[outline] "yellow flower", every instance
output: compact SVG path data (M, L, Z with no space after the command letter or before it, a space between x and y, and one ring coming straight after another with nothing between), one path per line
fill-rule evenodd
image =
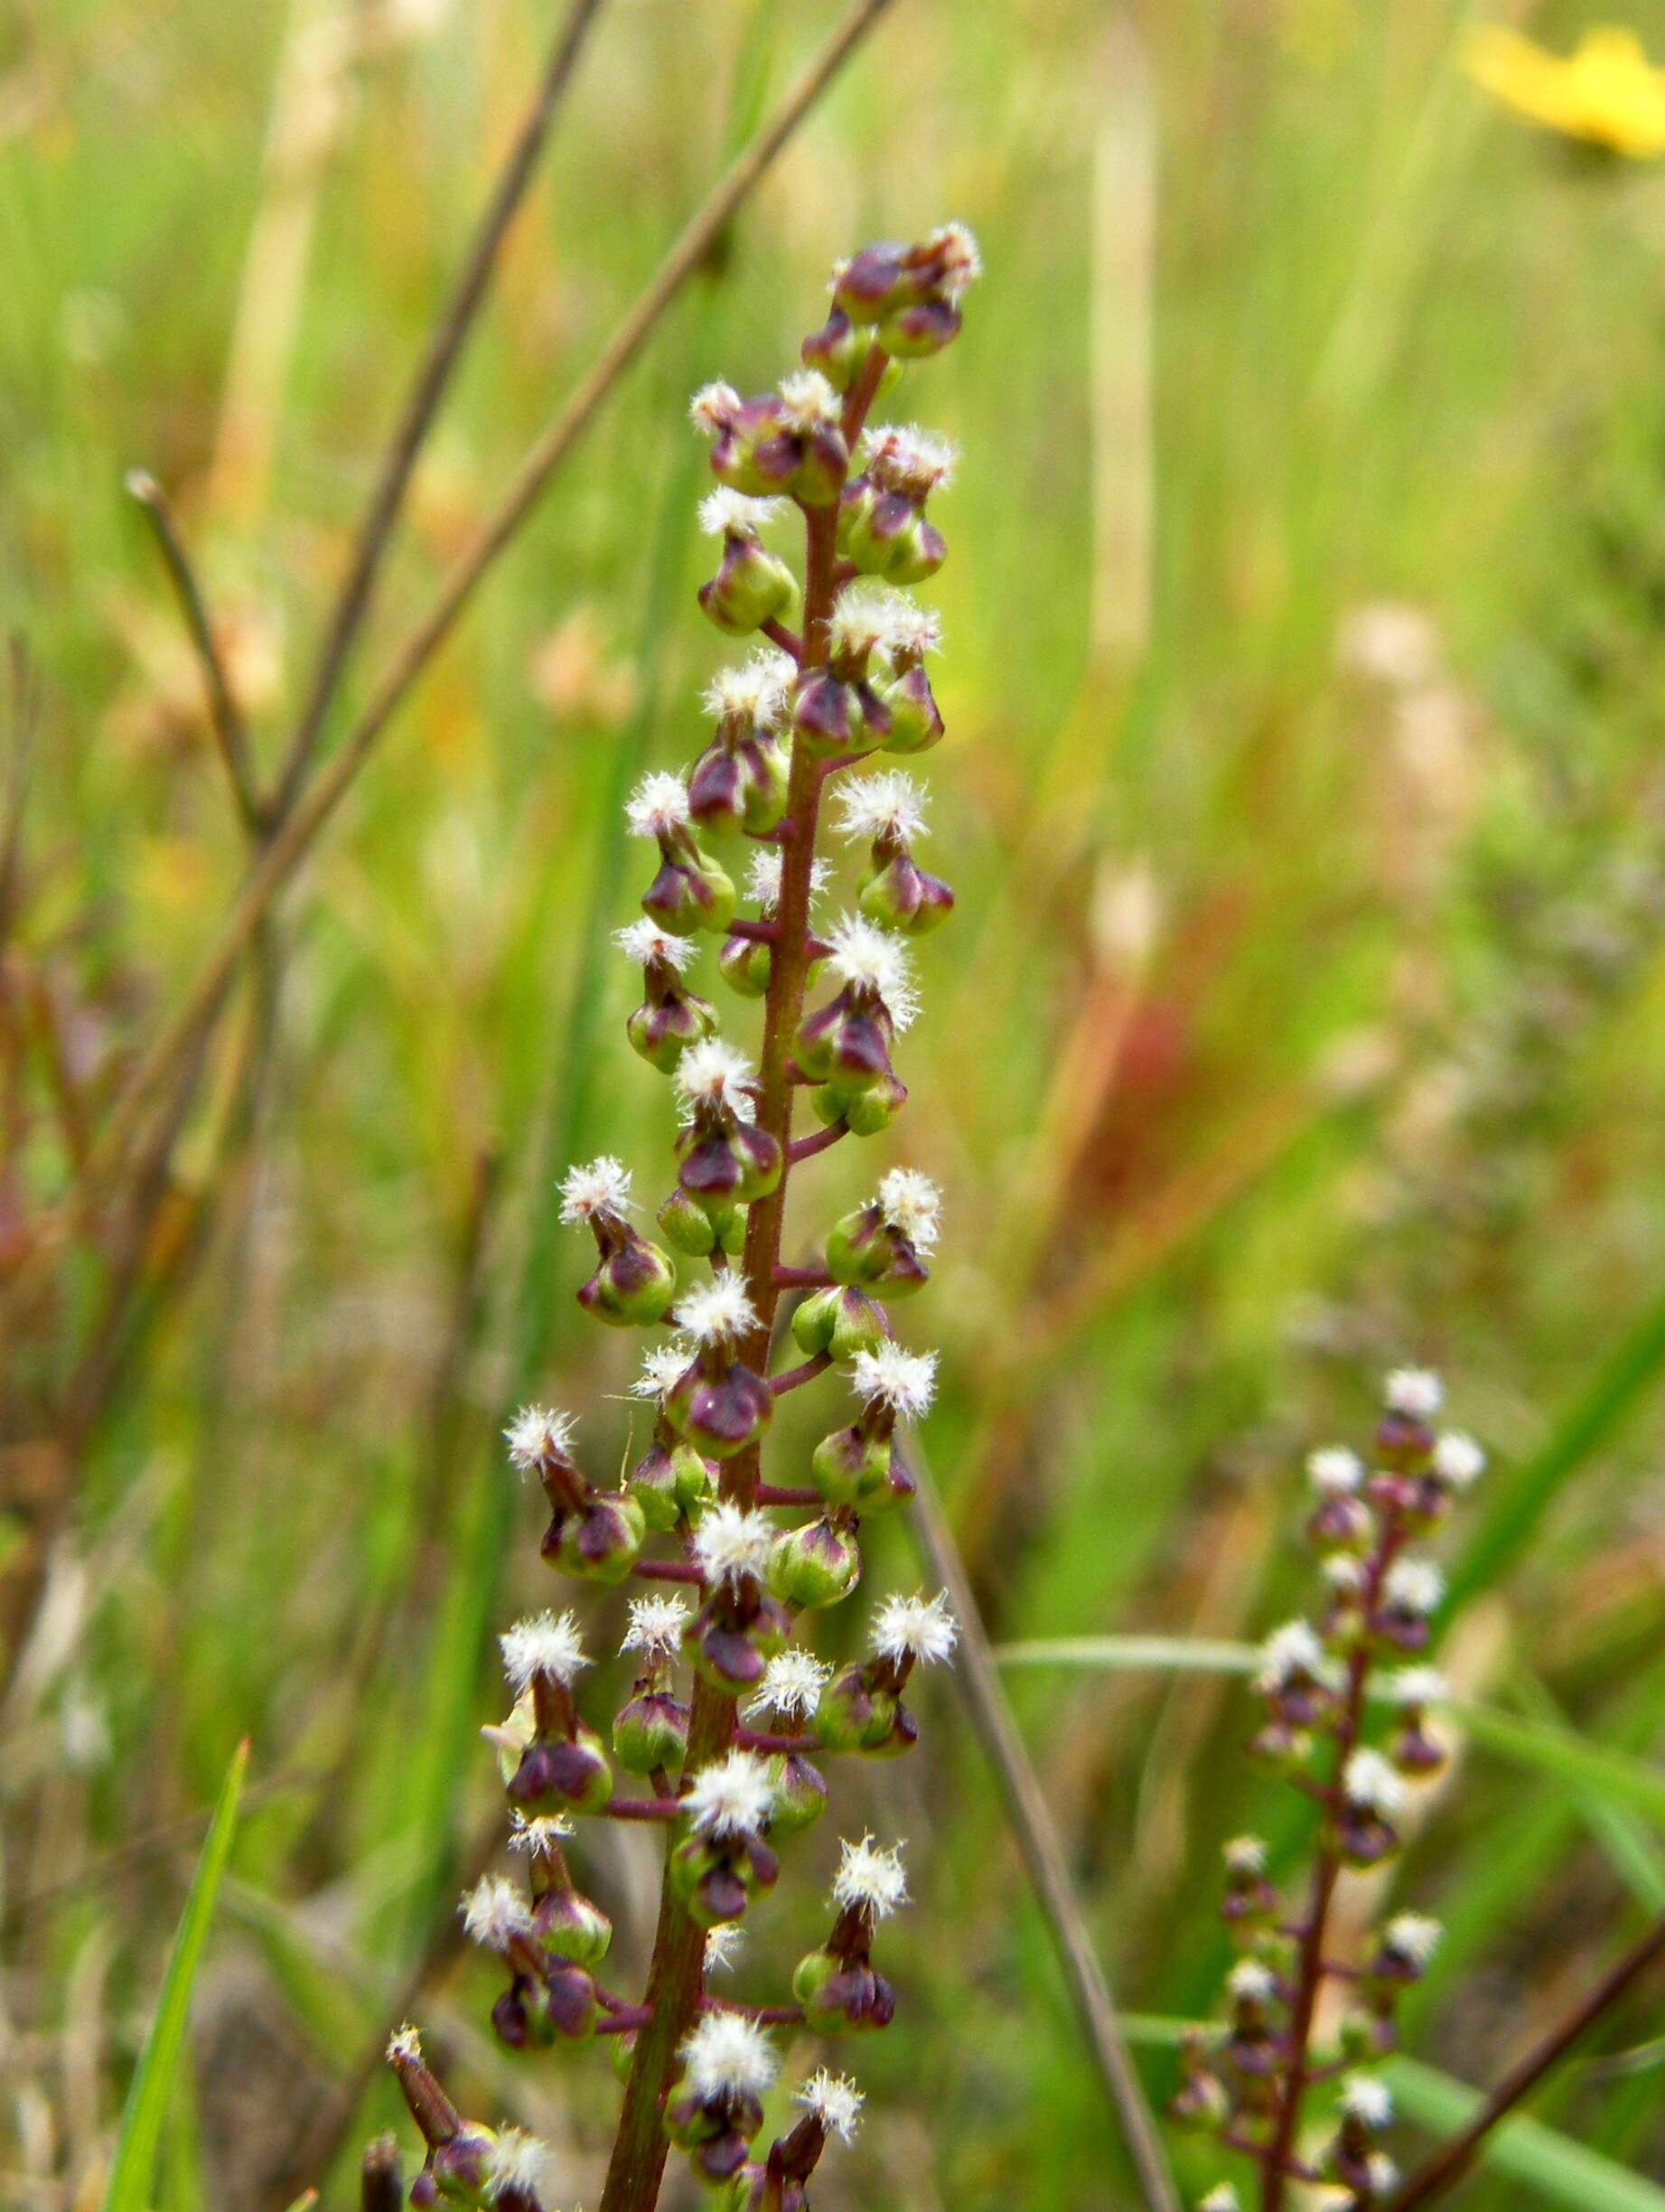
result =
M1465 64L1473 79L1502 106L1540 126L1621 155L1646 160L1665 154L1665 70L1650 65L1640 40L1628 29L1612 27L1587 31L1571 57L1560 58L1501 24L1478 26L1470 42Z

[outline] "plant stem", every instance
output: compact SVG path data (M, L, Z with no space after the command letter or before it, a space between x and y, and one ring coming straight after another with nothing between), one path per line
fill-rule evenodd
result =
M1571 2013L1509 2073L1490 2095L1469 2124L1427 2163L1389 2204L1388 2212L1409 2212L1444 2194L1465 2172L1485 2138L1656 1959L1665 1955L1665 1915L1657 1919Z
M1370 1628L1385 1574L1403 1539L1398 1516L1386 1512L1361 1591L1362 1637L1351 1656L1342 1712L1335 1734L1335 1750L1320 1832L1310 1902L1304 1920L1296 1990L1289 2025L1286 2066L1276 2128L1264 2153L1261 2212L1282 2212L1305 2093L1313 2077L1307 2057L1316 2004L1326 1973L1325 1949L1328 1918L1342 1866L1335 1832L1335 1817L1341 1807L1343 1773L1359 1738L1370 1666Z

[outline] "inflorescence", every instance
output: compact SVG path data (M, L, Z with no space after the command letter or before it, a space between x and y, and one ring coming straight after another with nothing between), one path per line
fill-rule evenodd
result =
M1426 1970L1440 1936L1439 1923L1420 1912L1392 1909L1376 1921L1353 1958L1336 1957L1334 1898L1345 1873L1383 1867L1401 1850L1417 1788L1440 1774L1450 1754L1436 1717L1448 1692L1426 1656L1445 1586L1439 1568L1419 1549L1484 1470L1484 1454L1470 1436L1436 1429L1443 1398L1437 1376L1408 1368L1390 1374L1369 1463L1346 1446L1320 1448L1306 1463L1314 1499L1304 1533L1319 1569L1323 1593L1312 1617L1289 1620L1267 1637L1252 1687L1263 1714L1249 1751L1315 1804L1318 1824L1303 1897L1291 1906L1269 1879L1267 1844L1249 1834L1226 1844L1222 1915L1236 1957L1225 1979L1223 2029L1193 2035L1184 2050L1175 2114L1205 2128L1259 2169L1258 2205L1276 2212L1291 2183L1329 2185L1348 2212L1378 2212L1398 2188L1398 2171L1380 2138L1392 2119L1392 2099L1376 2067L1396 2046L1396 2004ZM1224 2181L1205 2195L1198 2212L1235 2212L1237 2192Z
M893 1341L889 1306L925 1284L940 1227L937 1187L915 1167L886 1168L871 1200L831 1225L813 1266L781 1266L784 1197L794 1166L837 1140L885 1131L908 1098L892 1055L919 1011L910 945L951 914L953 891L914 858L926 831L925 793L912 774L868 757L923 754L944 734L925 664L940 642L936 617L908 596L947 556L931 505L952 476L953 449L913 425L867 420L903 370L951 341L978 257L964 226L949 223L915 244L871 246L835 269L829 318L802 343L802 365L757 398L708 384L690 406L718 482L697 517L718 549L698 604L719 631L751 646L704 694L710 732L687 773L648 773L628 801L628 828L658 855L641 914L615 940L642 978L629 1043L671 1083L676 1179L645 1230L627 1168L610 1155L574 1167L561 1186L563 1219L594 1237L596 1263L576 1297L599 1321L659 1330L631 1392L652 1410L650 1441L616 1489L584 1473L572 1415L529 1406L509 1426L509 1456L548 1499L542 1557L566 1575L602 1585L641 1579L622 1642L635 1678L605 1737L583 1713L586 1657L575 1615L545 1611L501 1638L512 1711L490 1730L525 1875L490 1873L463 1900L465 1930L505 1967L493 2027L511 2049L611 2039L628 2086L602 2212L651 2206L669 2140L733 2212L796 2212L828 2141L854 2134L862 2093L824 2067L802 2083L784 2132L754 2153L781 2056L772 2029L802 2028L825 2038L887 2025L895 1997L871 1959L880 1925L906 1898L901 1845L847 1840L831 1890L826 1940L799 1964L790 2004L754 2006L709 1993L709 1976L732 1968L741 1917L779 1879L781 1848L823 1814L827 1754L895 1755L916 1740L905 1695L914 1667L948 1658L957 1629L944 1598L893 1596L876 1609L865 1654L835 1670L808 1648L802 1631L860 1580L860 1523L912 1495L899 1431L930 1408L937 1360ZM530 2138L480 2127L452 2107L407 2029L388 2053L428 2151L411 2199L543 2212L550 2159ZM612 1924L575 1883L562 1849L582 1815L663 1823L669 1872L646 2001L628 2002L602 1980ZM852 1402L787 1486L764 1481L760 1453L781 1394L831 1372ZM837 838L863 855L848 909L824 924L816 911L832 871L815 848L826 795ZM723 986L763 1008L760 1043L742 1047L691 979L706 942ZM772 1372L778 1302L787 1294L800 1365ZM802 577L771 543L795 511L805 539ZM793 1140L793 1101L801 1090L818 1128Z

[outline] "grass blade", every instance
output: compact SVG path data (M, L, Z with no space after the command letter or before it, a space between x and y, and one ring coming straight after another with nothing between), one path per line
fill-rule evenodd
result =
M128 2094L103 2203L103 2212L149 2212L159 2147L184 2042L192 1991L214 1913L220 1886L230 1850L249 1748L245 1738L233 1756L201 1850L165 1971L156 2009Z

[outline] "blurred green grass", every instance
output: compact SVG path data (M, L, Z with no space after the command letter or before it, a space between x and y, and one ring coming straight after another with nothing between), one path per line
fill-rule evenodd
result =
M1597 1742L1656 1760L1665 1495L1651 1351L1632 1394L1569 1460L1556 1448L1658 1310L1665 812L1657 756L1665 436L1659 373L1665 175L1574 160L1486 111L1455 61L1464 11L1431 0L1182 4L1126 17L1080 0L902 0L600 421L365 777L283 921L279 1044L252 1154L189 1293L136 1345L88 1453L55 1636L5 1712L7 1987L18 2052L0 2194L61 2207L107 2150L210 1799L235 1742L253 1738L252 1783L218 1945L200 1990L195 2099L164 2143L165 2203L267 2202L294 2130L372 2038L422 1936L435 1886L435 1802L455 1802L460 1837L490 1813L491 1776L461 1739L497 1694L480 1646L496 1617L541 1592L530 1505L505 1485L491 1441L497 1410L524 1379L622 1449L621 1348L568 1326L573 1249L547 1243L548 1154L606 1142L654 1186L665 1130L659 1090L623 1044L625 979L604 969L599 1049L582 1014L585 915L628 918L607 858L621 762L691 748L697 689L719 655L692 605L698 548L683 403L714 370L752 385L808 327L831 255L959 212L982 237L989 276L917 404L962 444L945 509L948 743L931 762L934 860L957 883L960 916L923 960L927 1017L908 1041L912 1107L893 1149L940 1176L949 1194L945 1263L910 1325L944 1349L931 1437L996 1633L1251 1635L1296 1601L1291 1467L1307 1441L1358 1420L1373 1373L1402 1355L1448 1372L1456 1415L1495 1446L1473 1555L1496 1568L1455 1661L1465 1692L1532 1711L1521 1667ZM452 267L545 37L544 13L118 0L0 18L0 537L6 618L38 656L47 722L26 943L121 1033L171 1005L234 878L239 852L127 468L149 466L180 499L270 764L426 314ZM862 2147L820 2196L829 2204L1098 2206L1122 2185L1111 2132L1008 1846L949 1699L911 1767L848 1783L849 1819L908 1837L919 1908L897 1938L906 2025L865 2053ZM731 0L607 12L412 502L360 688L715 170L753 18ZM1126 2001L1151 2012L1202 2008L1217 1969L1211 1856L1221 1836L1266 1823L1264 1787L1231 1757L1242 1715L1220 1685L1013 1678L1015 1703L1071 1844L1093 1926ZM1401 1883L1447 1917L1425 2055L1471 2082L1594 1967L1632 1907L1624 1858L1559 1792L1476 1753ZM592 2195L611 2079L590 2064L521 2067L480 2035L485 1982L448 1965L437 2009L461 2081L544 2129ZM1542 2113L1656 2175L1665 2139L1642 2075L1573 2068ZM635 1852L591 1871L638 1943L649 1907ZM807 1898L777 1914L751 1971L780 1973L815 1914ZM822 33L828 12L781 5L774 72ZM1548 1466L1529 1542L1502 1540L1507 1501ZM182 1156L182 1204L219 1171L201 1127ZM5 1446L32 1440L33 1376L7 1405ZM873 1163L827 1161L821 1188L854 1193ZM66 1171L31 1145L30 1187L49 1197ZM274 87L291 106L290 150L273 162ZM1089 1094L1051 1095L1060 1065L1094 1071ZM1518 2201L1513 2181L1471 2186L1476 2207ZM1592 18L1571 6L1534 23L1557 37Z

